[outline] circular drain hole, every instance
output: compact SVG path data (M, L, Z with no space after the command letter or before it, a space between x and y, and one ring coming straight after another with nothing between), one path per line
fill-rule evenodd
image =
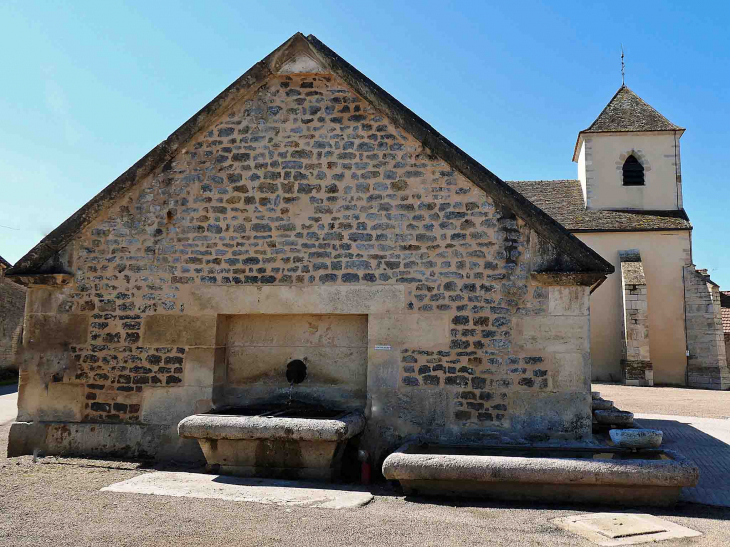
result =
M286 379L291 384L299 384L306 378L307 374L307 367L303 360L296 359L291 361L287 364Z

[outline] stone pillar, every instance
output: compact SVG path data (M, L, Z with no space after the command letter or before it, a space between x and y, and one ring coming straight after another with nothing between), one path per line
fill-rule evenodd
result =
M623 341L622 376L624 384L630 385L653 386L653 368L650 358L648 316L647 286L639 251L635 249L619 251L621 265L623 306Z
M684 268L685 299L688 358L688 386L710 389L725 390L730 389L730 371L728 367L722 323L722 317L719 286L711 280L706 270L697 270L693 264Z

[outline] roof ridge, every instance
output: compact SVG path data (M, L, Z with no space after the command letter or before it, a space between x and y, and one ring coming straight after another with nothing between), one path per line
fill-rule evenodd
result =
M138 181L171 160L179 148L183 146L213 118L240 99L241 95L256 89L271 76L275 74L296 54L308 54L362 97L422 144L422 146L443 160L500 204L512 210L536 232L547 240L560 245L561 249L574 260L577 271L588 272L613 273L613 266L543 211L442 135L426 122L364 75L311 34L306 37L298 32L261 61L257 63L175 131L48 235L10 269L8 274L34 273L84 229L102 212L109 201L116 200L136 185Z

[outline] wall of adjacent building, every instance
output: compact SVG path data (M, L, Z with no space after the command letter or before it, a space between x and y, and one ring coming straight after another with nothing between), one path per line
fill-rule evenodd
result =
M617 273L612 274L591 296L591 327L592 379L606 381L621 381L622 317L623 310L619 250L636 249L640 250L647 288L648 320L651 360L654 368L654 383L684 385L687 362L684 316L684 298L683 267L690 263L690 246L689 231L668 231L664 232L579 233L578 237L616 267Z
M26 294L25 288L5 278L4 274L0 271L0 369L18 369L15 356L22 337L23 323Z
M680 164L678 134L675 147L675 134L671 132L652 132L623 134L617 133L595 134L586 134L578 157L578 173L587 201L587 209L632 209L655 210L676 210L682 208L681 178L678 186L677 173L681 173ZM645 186L623 186L622 169L625 160L632 152L644 167Z
M218 401L245 403L248 395L284 401L289 385L265 375L241 355L241 347L257 346L263 360L278 351L281 374L295 340L328 346L311 359L342 353L329 338L306 338L307 329L320 329L344 313L360 336L353 338L351 359L313 369L312 377L295 388L298 396L322 399L324 389L348 391L369 417L364 443L377 454L414 435L433 440L586 438L591 433L588 287L543 286L532 281L531 270L543 252L560 254L510 211L498 205L330 75L276 77L234 108L129 194L114 204L75 241L68 261L76 280L65 289L37 288L30 291L19 402L19 421L11 432L11 454L27 451L40 442L48 452L93 451L200 457L194 441L178 442L175 426L184 416L209 410ZM280 317L272 321L272 339L251 329L260 314L292 315L290 338Z
M723 390L730 389L730 371L727 365L722 319L719 287L711 282L706 270L697 270L693 264L684 268L685 286L686 317L688 349L690 353L688 360L688 385L695 387Z

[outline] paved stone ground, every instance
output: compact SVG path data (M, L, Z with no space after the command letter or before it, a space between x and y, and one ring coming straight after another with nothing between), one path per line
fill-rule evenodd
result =
M670 387L641 387L593 383L592 390L601 392L603 398L613 400L616 407L635 413L636 424L646 428L659 429L664 432L663 447L678 451L694 461L700 469L700 479L698 487L683 490L683 499L691 502L730 507L730 419L726 419L730 414L730 392Z
M691 502L730 507L730 420L679 416L646 414L635 414L635 421L639 426L654 429L659 429L664 432L663 447L677 451L694 461L700 469L700 480L697 487L683 489L682 499Z

